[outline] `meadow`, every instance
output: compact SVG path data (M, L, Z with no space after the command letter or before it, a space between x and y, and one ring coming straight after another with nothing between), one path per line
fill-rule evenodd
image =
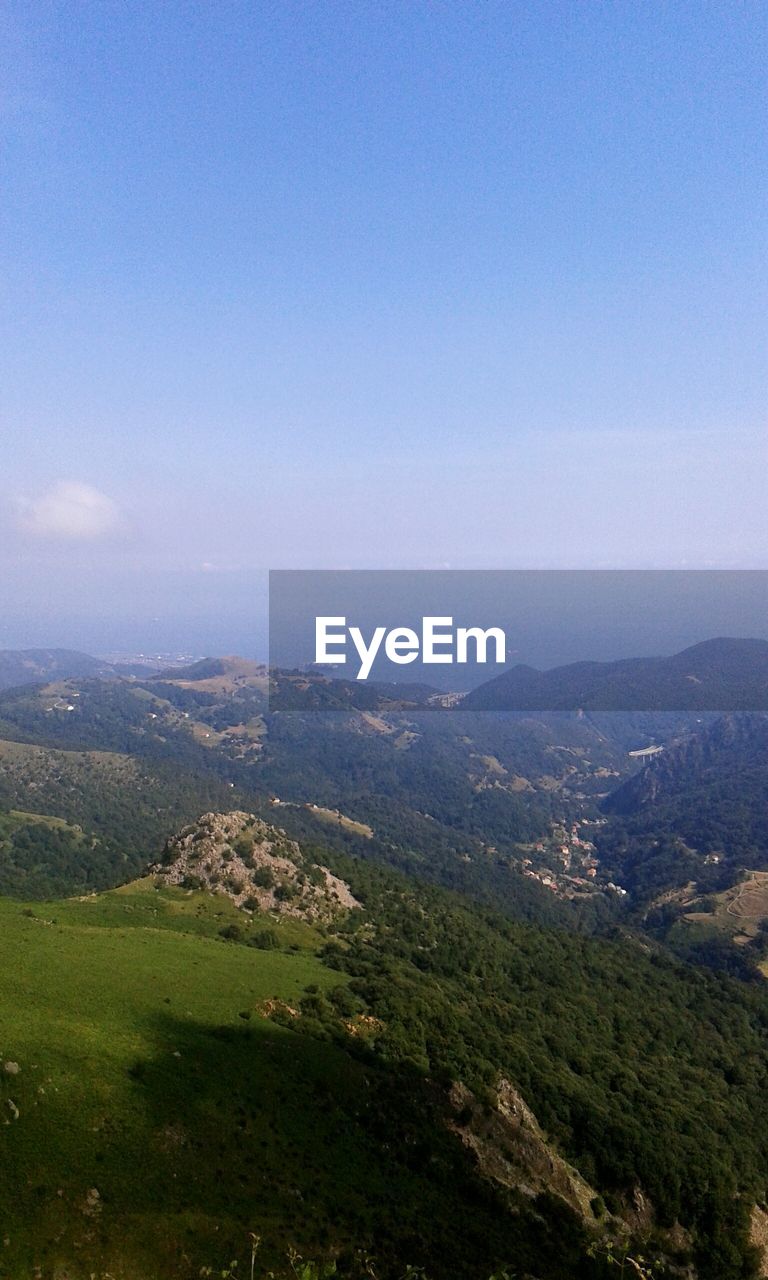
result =
M261 1238L256 1276L282 1270L290 1247L309 1258L339 1260L340 1274L357 1275L363 1251L376 1251L382 1276L400 1276L408 1262L430 1261L430 1276L487 1277L497 1259L515 1254L520 1225L471 1171L455 1138L442 1123L442 1099L421 1079L378 1063L339 1026L337 1035L316 1034L306 1005L347 987L347 976L324 966L317 953L323 938L300 920L271 920L272 950L246 944L265 927L264 917L249 920L224 897L155 888L149 879L103 895L26 905L0 898L0 1277L147 1279L200 1276L201 1269L249 1271L252 1231ZM240 921L238 942L221 937L235 918ZM535 1232L526 1234L525 1253L543 1247ZM574 1259L577 1241L568 1242L562 1267Z

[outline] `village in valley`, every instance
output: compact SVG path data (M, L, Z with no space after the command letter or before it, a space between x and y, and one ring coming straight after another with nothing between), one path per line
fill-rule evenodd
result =
M556 895L567 898L574 898L599 891L605 891L625 898L628 890L612 882L599 882L599 863L594 842L589 837L590 832L606 824L606 818L580 818L570 824L554 823L548 838L520 847L525 853L520 862L523 875L537 881Z

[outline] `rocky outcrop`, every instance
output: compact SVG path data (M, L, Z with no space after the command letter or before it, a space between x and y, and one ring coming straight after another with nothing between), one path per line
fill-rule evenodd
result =
M228 813L208 813L167 841L161 861L151 870L163 883L224 894L242 909L274 912L315 922L332 919L341 912L359 906L348 885L325 868L306 859L298 844L288 838L285 832L246 812L237 811Z
M768 1277L768 1212L756 1205L752 1208L750 1223L750 1242L759 1252L758 1275L761 1279Z
M664 752L653 756L641 771L627 780L604 801L603 808L606 813L631 815L703 785L722 782L727 776L747 770L764 769L768 755L768 716L756 715L728 715L671 743Z
M497 1083L493 1105L484 1105L464 1084L453 1083L449 1095L452 1117L448 1125L474 1155L480 1174L518 1196L533 1200L542 1194L557 1198L577 1217L592 1238L597 1257L614 1250L626 1254L627 1274L650 1275L651 1271L643 1270L628 1251L636 1246L645 1255L645 1243L653 1235L667 1274L681 1280L696 1280L696 1272L688 1262L679 1262L681 1256L689 1254L693 1243L689 1234L677 1223L668 1228L660 1229L652 1204L639 1186L631 1187L624 1196L613 1198L619 1202L615 1212L609 1212L597 1190L556 1151L523 1098L510 1081L502 1077Z
M576 1170L558 1155L548 1143L534 1115L521 1096L509 1081L501 1078L497 1087L495 1108L484 1107L463 1084L456 1083L451 1087L450 1100L456 1119L450 1124L466 1147L473 1151L481 1172L499 1184L533 1198L545 1192L560 1198L584 1221L593 1224L597 1221L591 1204L598 1200L597 1193Z

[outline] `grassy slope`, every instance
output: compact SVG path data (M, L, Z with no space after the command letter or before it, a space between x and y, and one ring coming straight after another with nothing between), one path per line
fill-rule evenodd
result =
M402 1273L401 1260L427 1261L436 1279L481 1280L501 1257L533 1262L549 1239L505 1213L476 1180L430 1102L428 1087L346 1053L342 1046L279 1026L258 1015L261 1001L276 996L293 1003L309 983L324 990L345 980L316 959L314 930L292 921L274 926L291 949L267 952L222 941L215 934L235 909L221 899L154 889L146 882L98 897L23 907L0 899L0 1062L19 1063L19 1074L0 1071L0 1276L74 1277L110 1276L117 1280L197 1276L203 1264L221 1268L236 1256L247 1270L250 1229L264 1236L263 1265L279 1263L291 1243L310 1256L360 1245L377 1250L383 1278ZM563 1226L562 1265L546 1275L577 1275L571 1226Z
M0 739L0 893L25 899L107 888L131 878L159 855L166 836L209 809L220 810L245 803L242 795L213 775L202 777L168 760L141 759L116 751L72 750L39 746ZM61 841L49 848L2 850L3 839L40 818L54 826L55 818L60 819L59 832L66 834L66 823L81 826L88 845L98 842L95 850L64 848ZM9 822L8 812L23 815Z
M323 987L339 981L309 953L260 952L199 935L220 924L212 910L190 919L196 933L181 932L179 911L171 897L152 905L147 892L106 896L104 900L36 905L30 917L15 904L0 901L0 970L3 974L0 1057L20 1065L19 1075L2 1074L4 1120L10 1117L9 1097L19 1109L19 1117L2 1131L6 1153L0 1172L3 1232L12 1242L0 1256L21 1265L14 1241L25 1240L24 1255L33 1230L42 1258L51 1239L66 1222L65 1239L99 1234L97 1226L125 1205L154 1217L165 1203L174 1217L165 1182L184 1167L190 1152L183 1134L190 1111L185 1098L204 1060L226 1058L225 1040L212 1038L211 1031L230 1028L240 1040L250 1028L239 1016L270 996L295 1001L309 981ZM264 1048L294 1037L254 1016L254 1027L263 1030ZM81 1211L89 1187L99 1189L105 1208L92 1219ZM153 1170L141 1152L145 1142L158 1161ZM145 1227L137 1222L130 1231L140 1239ZM199 1043L205 1054L193 1063Z

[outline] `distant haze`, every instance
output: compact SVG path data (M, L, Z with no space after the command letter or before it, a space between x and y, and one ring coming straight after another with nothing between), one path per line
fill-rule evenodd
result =
M315 660L315 617L345 616L347 626L358 626L367 642L377 627L408 627L420 634L424 615L452 617L454 626L502 627L508 643L504 665L528 664L541 669L581 660L600 660L673 654L700 641L726 636L768 640L768 571L372 571L277 571L270 574L270 662L281 667L302 666ZM493 664L423 664L418 659L407 665L388 664L380 650L371 678L401 681L421 680L437 686L458 689L471 687L502 669ZM334 669L337 676L354 680L360 664L353 645L349 643L346 663Z
M11 0L3 7L0 69L7 92L0 115L4 160L0 377L4 453L0 492L0 644L264 653L264 572L269 568L768 568L766 377L765 61L768 9L756 5L442 4L40 4Z

